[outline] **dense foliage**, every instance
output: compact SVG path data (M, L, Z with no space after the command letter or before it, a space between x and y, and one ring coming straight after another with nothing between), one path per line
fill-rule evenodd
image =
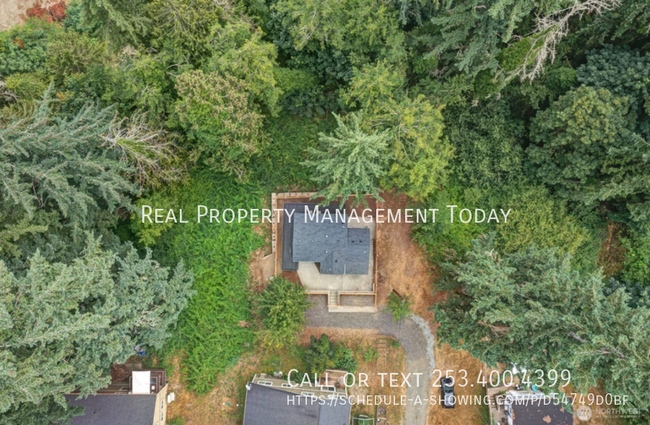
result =
M608 392L614 394L634 394L645 379L645 354L647 350L648 332L645 324L650 316L650 309L646 306L631 307L629 294L621 288L606 296L605 280L600 273L581 274L572 269L569 255L559 255L552 249L540 249L533 246L515 253L499 255L492 237L475 240L473 249L468 252L466 261L450 267L452 282L449 289L455 288L454 295L433 308L441 325L438 336L456 347L466 349L490 364L514 362L529 370L571 370L573 383L580 390L585 391L602 379ZM643 398L636 398L633 404L642 409L647 409L650 404Z
M0 307L0 338L13 344L6 355L2 390L14 376L60 376L51 382L34 381L34 398L28 401L8 388L0 400L0 423L40 424L68 417L59 397L74 384L91 393L107 382L107 366L127 355L109 342L97 350L81 334L86 324L107 338L130 321L104 322L113 312L106 298L82 325L75 322L94 297L114 297L116 305L141 316L160 309L164 316L151 316L155 328L132 328L119 334L125 344L164 342L161 356L179 355L184 379L192 390L208 392L222 373L259 340L273 345L291 341L298 331L305 294L281 281L270 285L258 312L249 290L249 254L264 243L251 223L215 224L193 221L198 203L213 208L261 208L272 191L314 191L332 200L369 194L380 200L385 190L405 194L414 206L439 209L436 222L414 225L414 236L435 263L451 263L441 274L453 290L446 302L436 307L440 339L457 345L460 338L476 357L491 364L515 361L545 368L556 362L571 370L582 389L602 378L611 392L631 394L635 405L646 409L644 344L650 277L650 27L647 1L587 0L520 1L504 0L410 1L222 0L71 0L61 23L33 18L0 34L0 280L18 307ZM67 320L71 329L39 345L21 340L20 330L42 322L30 322L24 312L40 300L20 297L32 275L34 290L49 294L41 320ZM332 367L355 369L352 355L321 337L307 349L311 371ZM446 205L512 211L507 222L451 223ZM144 224L138 212L143 205L183 212L189 223ZM52 365L48 357L65 359L89 363L72 369ZM69 298L47 292L54 284L70 287ZM284 296L296 301L295 308L276 314ZM27 365L22 360L32 351L44 361ZM149 292L157 288L175 294L160 300ZM494 232L493 243L472 241Z
M263 344L270 347L280 348L295 343L306 322L305 313L308 306L307 296L303 286L280 277L275 277L258 296L256 307L256 311L262 321L263 331L261 336Z
M320 374L327 369L339 369L354 373L358 367L358 363L354 358L354 354L352 350L341 343L332 342L327 334L323 334L318 338L312 335L310 338L310 344L305 351L305 360L307 367L307 372L311 374L316 373Z
M199 392L208 392L218 379L217 374L235 363L240 355L254 342L255 334L250 325L252 317L247 290L249 254L262 243L253 231L253 225L249 222L226 224L196 222L197 206L209 199L211 208L225 209L236 205L240 208L260 208L260 198L257 192L241 185L221 174L203 171L192 175L190 181L183 185L156 192L140 200L139 204L152 205L163 208L183 209L184 219L190 222L179 226L172 223L166 225L142 223L138 214L132 224L136 238L146 244L154 246L154 254L158 254L163 261L173 263L183 258L186 264L195 274L193 289L197 292L180 317L174 340L170 342L170 349L182 350L185 356L182 366L186 381L190 388Z

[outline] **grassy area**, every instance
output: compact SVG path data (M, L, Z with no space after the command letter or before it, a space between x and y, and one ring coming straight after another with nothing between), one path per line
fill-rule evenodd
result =
M161 227L137 227L136 231L142 240L154 241L156 253L170 263L183 260L195 274L194 290L196 294L182 314L168 348L170 352L177 351L183 353L182 370L188 387L200 393L210 391L217 382L219 373L234 365L242 354L255 343L255 331L248 326L251 320L247 289L249 274L248 260L251 252L262 244L261 238L255 234L251 223L196 223L196 205L204 205L222 210L226 208L260 208L262 198L255 190L223 176L207 172L194 174L190 183L181 187L156 193L141 201L155 208L166 208L183 209L184 217L189 223L174 225L160 233Z

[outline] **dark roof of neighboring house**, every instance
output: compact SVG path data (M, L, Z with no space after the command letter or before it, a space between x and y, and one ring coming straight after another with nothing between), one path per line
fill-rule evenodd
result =
M319 214L314 216L305 213L305 207L312 213L318 204L284 204L282 270L297 270L297 262L311 262L320 263L320 273L325 274L346 275L363 275L368 274L370 253L370 230L366 228L348 228L348 218L345 212L338 209L338 205L331 205L326 208L319 207ZM293 214L289 221L289 214L292 210ZM327 210L329 215L322 214Z
M156 400L156 395L125 395L105 394L91 395L86 398L77 399L78 394L69 394L64 396L70 406L79 406L85 408L83 415L72 418L71 425L153 425Z
M290 393L279 389L253 383L249 383L250 388L247 392L243 425L349 425L351 407L348 402L331 402L327 400L321 405L318 400L313 401L309 398ZM294 400L293 404L289 400Z
M561 404L556 404L550 403L546 406L543 400L541 403L529 400L528 403L522 402L513 402L512 406L513 414L513 421L514 425L573 425L573 415L568 412Z

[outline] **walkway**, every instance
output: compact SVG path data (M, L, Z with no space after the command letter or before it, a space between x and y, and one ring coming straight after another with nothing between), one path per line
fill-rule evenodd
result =
M370 313L328 313L324 296L310 297L313 306L307 311L308 326L317 327L327 327L349 329L376 329L381 334L391 336L400 342L405 351L406 357L406 373L422 373L420 386L407 387L407 400L405 419L405 424L412 425L426 425L430 382L435 363L433 351L434 339L428 324L424 319L414 315L400 323L395 323L390 314L384 312Z

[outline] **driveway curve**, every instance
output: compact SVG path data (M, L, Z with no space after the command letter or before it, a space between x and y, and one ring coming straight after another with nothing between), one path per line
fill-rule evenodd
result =
M392 315L384 312L368 313L354 313L328 312L324 296L310 297L312 304L306 315L309 326L349 329L376 329L381 334L393 337L400 342L405 351L406 359L406 373L421 373L420 386L407 387L407 401L405 411L405 424L412 425L426 425L430 383L435 363L433 348L434 344L434 338L427 321L418 316L413 315L400 323L393 322Z

